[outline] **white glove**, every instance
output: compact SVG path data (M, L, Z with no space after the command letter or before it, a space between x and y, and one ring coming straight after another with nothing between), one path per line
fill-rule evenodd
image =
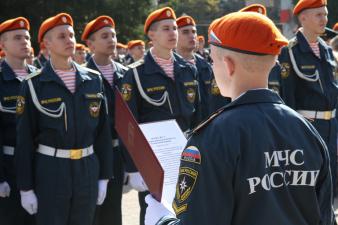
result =
M0 197L4 197L2 198L8 197L10 196L10 192L11 190L9 184L5 181L1 183L0 184Z
M147 205L145 216L145 225L156 225L159 221L159 220L165 216L169 216L175 218L175 216L162 204L155 199L149 194L145 197L145 202L146 202L148 206Z
M21 199L21 204L24 209L31 215L36 214L38 209L38 203L37 198L33 190L28 190L30 191L20 191Z
M108 181L110 180L99 180L98 183L98 192L97 203L95 204L99 205L102 205L106 197Z
M148 188L139 172L135 172L133 173L129 173L129 183L131 187L140 192L143 192L148 190Z

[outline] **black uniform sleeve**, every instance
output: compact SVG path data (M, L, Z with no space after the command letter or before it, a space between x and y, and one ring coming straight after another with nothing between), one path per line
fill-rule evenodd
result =
M0 125L1 123L0 132L0 183L5 181L4 169L3 158L3 129L2 116L2 112L0 112Z
M107 104L104 99L103 99L101 103L100 111L99 124L97 130L97 135L94 142L94 150L98 157L100 165L100 173L99 178L102 179L109 179L113 177L113 150L110 127L109 121L109 117L107 113Z
M318 132L313 127L312 129L313 131L317 137L319 142L322 147L322 157L323 161L321 170L320 171L316 185L316 190L318 202L320 209L321 218L320 225L331 224L335 224L335 218L333 206L333 195L331 175L330 164L329 153L326 145L324 141L320 136Z
M138 112L138 110L139 94L134 77L133 69L129 69L124 76L123 81L122 79L121 90L120 88L123 97L132 113L137 121L139 121ZM125 168L127 172L134 172L138 171L129 153L126 148L122 148L122 152L125 163L126 168Z
M196 110L195 114L194 112L194 116L193 123L191 129L192 129L198 125L203 119L202 104L202 92L201 90L202 86L200 85L200 81L199 81L197 69L194 67L192 67L192 68L197 85L197 92L194 104L194 106ZM203 106L206 107L208 106Z
M279 71L280 83L280 95L286 104L290 107L294 109L296 108L296 101L295 97L296 97L295 93L296 89L296 76L297 76L292 67L287 47L284 47L279 57L280 67Z
M15 155L15 161L17 176L17 185L19 190L30 190L34 188L34 170L33 165L35 150L38 144L35 141L37 134L37 116L39 115L32 101L27 81L24 81L22 84L19 96L17 102L17 128L16 126L17 133Z
M173 203L173 208L179 221L173 221L172 224L192 225L216 224L222 221L222 224L231 224L232 216L234 208L234 196L233 183L234 165L227 162L233 156L226 150L228 147L221 136L222 130L206 129L206 131L200 134L195 134L189 141L186 148L182 153L178 179L176 189L176 194ZM204 140L213 140L212 143ZM228 139L232 139L231 134Z

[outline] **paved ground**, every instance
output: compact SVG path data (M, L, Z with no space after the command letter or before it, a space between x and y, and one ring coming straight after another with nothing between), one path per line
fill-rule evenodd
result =
M123 225L139 225L139 213L138 196L136 191L131 191L126 194L123 195L123 210L122 208L123 216ZM338 198L336 198L335 201L334 207L336 216L338 215ZM338 217L336 217L337 219L337 223L338 221Z

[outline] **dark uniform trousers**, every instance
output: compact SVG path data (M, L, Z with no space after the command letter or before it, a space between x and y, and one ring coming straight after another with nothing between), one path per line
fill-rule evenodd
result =
M210 64L203 58L198 54L194 54L195 61L195 65L198 72L198 78L200 90L201 100L201 111L203 120L208 118L212 114L222 107L229 103L231 99L222 96L215 80L213 72Z
M76 91L72 94L51 67L48 61L41 73L32 74L23 84L17 103L17 132L18 130L16 159L18 188L22 190L35 190L38 201L37 225L92 225L95 211L98 192L98 179L110 179L113 175L113 156L111 136L103 87L99 73L73 63L76 70ZM62 158L58 156L61 150L72 151L85 148L93 146L94 153L87 156L75 155L71 158ZM39 145L49 146L53 150L53 156L38 153ZM30 87L30 81L33 86L37 97L35 102ZM55 116L46 115L47 111Z
M174 53L174 80L167 76L162 69L154 60L150 52L148 52L143 60L136 62L130 66L131 69L127 71L124 77L121 91L124 99L127 103L132 112L139 123L153 122L162 120L175 119L183 132L191 129L201 121L201 108L200 95L198 85L196 68L184 61L183 58ZM139 200L141 208L140 219L140 224L144 225L144 216L146 208L146 204L144 201L144 197L148 192L139 193ZM137 171L129 155L125 151L126 165L127 172L133 172ZM135 79L134 68L137 70L140 83L139 87ZM154 102L161 103L156 106Z
M302 225L333 224L334 218L332 207L332 187L328 151L324 142L314 127L305 119L293 110L284 104L281 98L271 90L262 89L248 91L222 109L207 121L195 130L182 154L176 193L173 205L177 218L163 218L159 225L212 225L223 225L227 224L238 225L248 224L253 225Z
M313 52L302 32L298 32L295 38L291 39L288 47L283 48L279 58L280 65L276 65L271 72L269 80L270 87L278 91L280 95L287 105L302 114L301 110L316 112L317 115L321 110L327 118L310 118L309 120L319 133L327 145L330 155L330 160L333 183L333 191L336 192L337 173L336 175L337 166L337 118L328 111L335 111L337 107L338 87L335 79L337 71L337 66L331 48L321 39L319 39L320 59ZM293 64L290 55L289 48L291 48L294 59ZM296 70L300 71L297 74Z
M115 102L114 89L115 87L119 89L121 86L123 76L127 68L120 64L112 61L112 65L115 69L112 87L102 74L102 76L106 95L107 99L111 133L113 142L116 146L113 146L114 156L114 177L109 181L108 185L106 198L104 202L101 206L97 206L96 211L94 225L122 225L122 194L124 175L124 166L122 154L121 152L123 147L118 140L118 136L116 132L114 122L115 107L114 100ZM99 71L95 62L93 58L90 58L86 66L87 67L94 70Z
M0 128L1 129L0 136L1 153L0 154L0 182L6 181L9 185L11 189L10 196L7 198L0 198L0 225L29 225L34 224L34 216L31 216L21 207L20 196L16 183L16 176L14 164L14 155L3 152L5 146L11 148L11 150L15 155L16 133L16 114L15 116L16 108L16 101L20 90L21 80L17 78L14 72L8 64L5 61L1 63L0 70ZM36 71L35 67L27 65L27 72L30 73Z

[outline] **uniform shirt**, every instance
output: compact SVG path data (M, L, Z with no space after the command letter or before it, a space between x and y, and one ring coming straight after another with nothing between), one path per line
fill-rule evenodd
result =
M76 92L75 91L75 82L76 72L74 68L70 69L72 70L55 70L55 73L59 76L66 86L68 90L72 93Z
M124 75L127 70L128 69L121 64L114 61L110 64L110 68L115 68L112 79L108 77L103 74L103 81L104 87L106 94L108 109L110 125L111 134L111 138L115 143L118 139L118 135L115 129L115 88L120 89L122 84L122 80ZM126 151L119 141L119 146L114 146L114 175L115 181L122 182L124 177L121 168L123 165L122 151ZM100 71L97 65L92 57L87 61L86 67L95 70ZM112 83L108 82L111 79Z
M152 56L156 63L162 68L166 75L172 79L174 79L174 64L172 55L169 59L165 59L158 57L150 50Z
M36 148L40 144L60 149L78 149L88 147L93 145L95 155L97 156L100 167L99 179L108 179L112 177L113 171L113 161L112 144L108 117L106 113L106 105L104 102L103 85L99 75L73 62L76 72L76 90L74 94L70 93L60 78L52 68L48 61L42 71L30 79L31 79L40 105L50 110L57 110L63 102L67 108L60 117L54 118L43 113L34 105L32 98L30 90L29 92L28 80L24 80L17 103L17 141L15 158L17 163L17 178L19 190L27 190L34 189L34 159L36 155ZM54 160L62 160L58 158Z
M4 112L0 110L0 125L1 129L0 134L0 182L6 180L10 177L14 177L15 172L13 166L13 157L4 155L2 150L3 146L15 147L16 143L16 102L18 97L22 79L18 76L33 72L37 69L36 68L28 64L26 70L22 71L17 71L17 73L8 65L6 61L3 61L0 65L0 99L1 105L7 109L11 109L12 113L8 112ZM3 161L4 157L6 157L7 161Z
M175 119L183 132L193 128L195 126L201 121L200 102L197 78L196 69L189 64L174 52L174 79L169 78L162 68L155 62L150 52L148 52L143 61L136 62L125 75L123 81L121 91L124 98L137 121L140 123L152 122L171 119ZM161 101L166 91L168 94L168 98L159 106L149 103L140 93L134 76L133 68L136 68L138 72L142 88L147 96L155 101ZM128 164L127 167L128 172L135 171L136 169L132 164ZM127 160L128 162L132 162L131 160Z
M321 137L312 125L295 111L285 105L278 95L272 91L265 89L248 91L222 109L209 120L196 129L182 154L176 193L173 206L179 221L175 219L168 220L159 224L202 225L223 225L227 224L238 225L248 224L253 225L306 225L333 224L334 216L332 209L331 180L328 151Z
M96 65L99 71L112 87L113 83L115 69L114 64L107 64L109 65L99 66L101 65Z

